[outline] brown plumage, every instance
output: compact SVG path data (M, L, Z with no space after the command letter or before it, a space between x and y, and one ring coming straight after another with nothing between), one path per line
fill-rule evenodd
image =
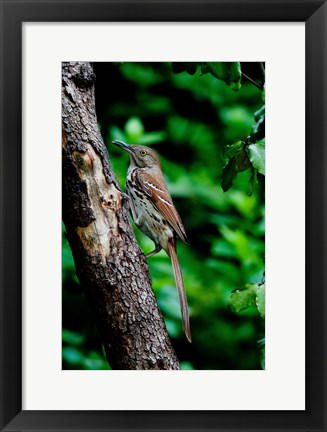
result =
M164 249L171 259L173 267L175 280L178 291L183 321L183 326L187 338L191 343L191 335L187 300L181 270L177 256L175 239L177 235L184 243L188 243L188 241L182 221L173 203L164 179L159 158L155 151L147 147L139 145L129 145L121 141L115 140L113 143L125 150L130 154L130 164L127 175L126 184L126 192L130 199L130 206L133 219L138 228L154 241L155 245L155 249L146 256L149 257Z

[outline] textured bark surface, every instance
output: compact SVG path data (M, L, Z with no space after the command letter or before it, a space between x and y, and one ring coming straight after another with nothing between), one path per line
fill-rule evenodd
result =
M62 64L62 161L63 183L63 216L68 238L74 257L77 275L85 291L87 299L94 312L110 366L115 369L179 369L179 363L170 341L153 293L146 258L136 242L129 220L124 198L109 162L106 148L98 129L95 110L94 91L95 76L90 63L70 62Z

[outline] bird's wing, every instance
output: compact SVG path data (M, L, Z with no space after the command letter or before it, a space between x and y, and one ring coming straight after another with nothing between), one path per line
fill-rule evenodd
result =
M189 244L185 230L180 217L174 205L162 175L156 175L156 177L138 169L135 174L135 179L139 187L151 200L160 213L163 215L175 231L180 239Z

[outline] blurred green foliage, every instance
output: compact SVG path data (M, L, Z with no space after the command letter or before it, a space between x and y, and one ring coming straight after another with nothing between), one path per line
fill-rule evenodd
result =
M245 141L259 129L262 134L262 92L249 82L237 78L234 91L226 84L229 79L220 80L212 73L203 73L200 68L188 64L189 71L176 70L176 64L165 63L95 63L96 83L96 107L100 129L108 149L110 159L120 184L124 185L129 159L127 154L111 144L113 138L136 144L151 145L159 153L168 187L185 226L191 246L178 242L178 252L189 302L193 343L189 344L183 335L180 309L170 259L162 252L148 259L154 291L181 364L182 369L260 369L264 364L264 258L264 139ZM87 306L74 271L74 264L63 230L63 369L108 369L91 312ZM246 158L238 155L236 174L224 192L221 184L224 167L238 152L228 153L234 144L243 150L239 142L246 143ZM135 233L141 248L146 253L153 249L152 241L135 228ZM254 79L260 80L260 67L255 63L247 64L242 63L241 67Z

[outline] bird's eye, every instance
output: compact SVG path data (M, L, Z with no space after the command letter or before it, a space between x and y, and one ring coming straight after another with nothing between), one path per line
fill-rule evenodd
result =
M140 152L141 156L146 156L147 154L147 152L143 150Z

